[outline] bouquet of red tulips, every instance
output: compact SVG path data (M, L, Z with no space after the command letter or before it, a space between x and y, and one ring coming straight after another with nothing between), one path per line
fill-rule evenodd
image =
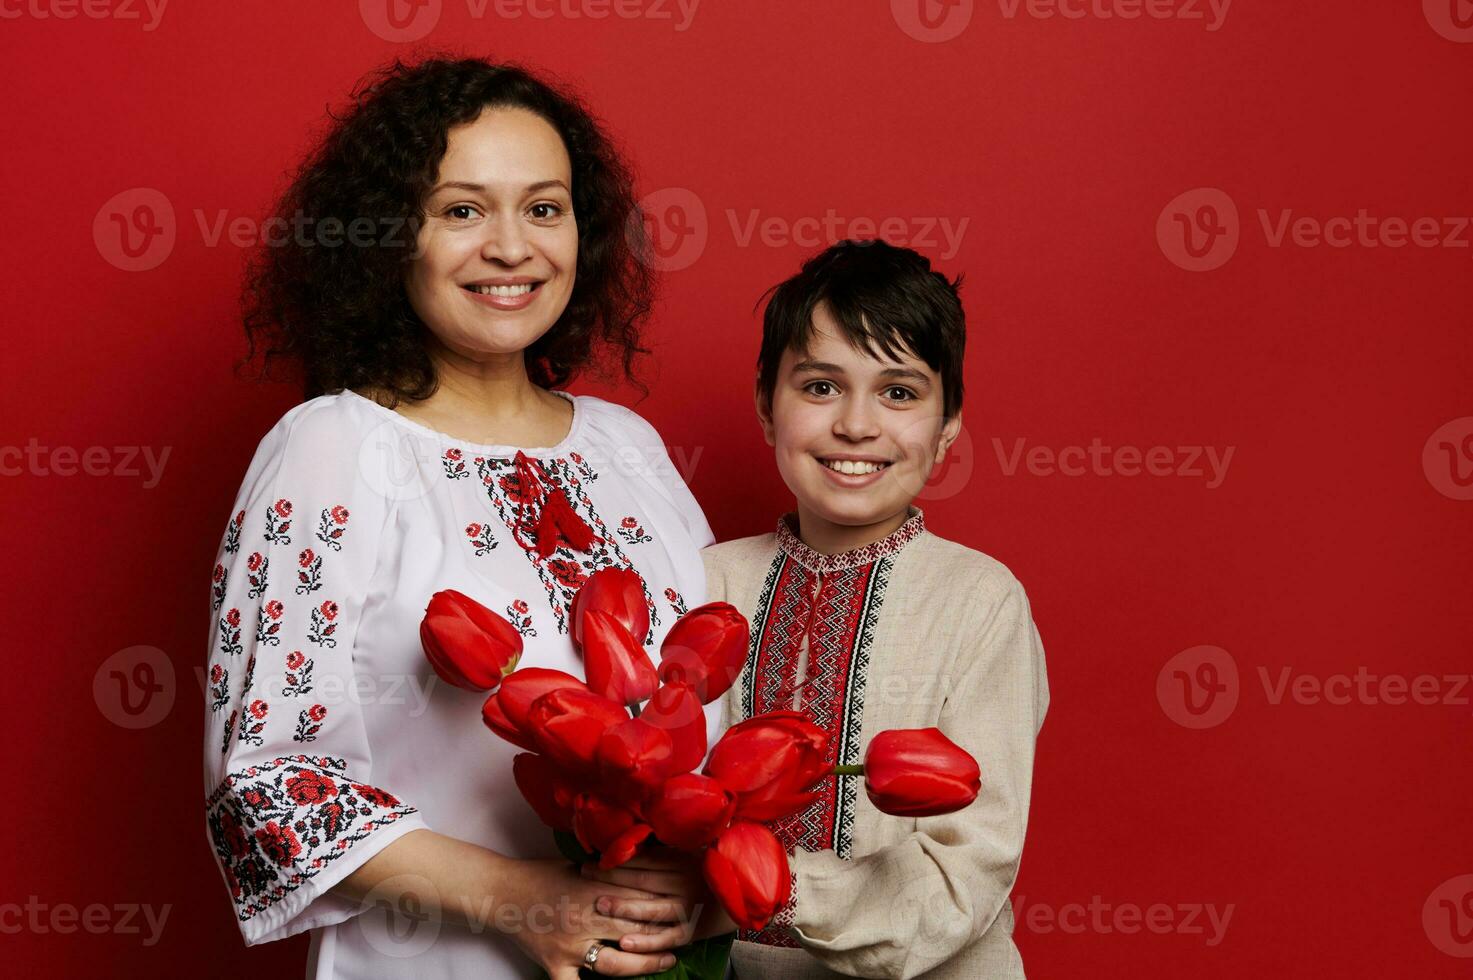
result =
M862 766L834 766L827 732L792 711L770 712L735 724L708 752L704 708L728 690L739 675L748 652L749 623L732 605L716 601L689 611L672 626L661 645L658 669L644 650L650 619L642 580L630 569L604 569L589 577L571 603L571 633L584 658L585 681L555 669L518 668L522 637L505 619L457 591L441 591L432 596L420 628L426 656L440 678L458 687L491 692L482 708L483 721L497 735L526 750L513 759L514 783L571 858L594 857L606 870L627 862L642 845L657 843L700 855L705 880L730 917L743 929L758 930L789 900L790 878L786 849L765 823L799 812L819 796L814 788L826 777L863 774L869 799L883 812L914 817L952 812L974 801L980 786L976 761L936 729L884 731L873 738ZM671 977L723 977L730 936L721 939L719 953L679 951Z

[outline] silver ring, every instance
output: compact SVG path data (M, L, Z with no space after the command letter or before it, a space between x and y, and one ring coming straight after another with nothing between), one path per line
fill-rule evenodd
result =
M595 942L586 953L584 959L585 964L590 967L595 966L599 956L604 946L601 942Z

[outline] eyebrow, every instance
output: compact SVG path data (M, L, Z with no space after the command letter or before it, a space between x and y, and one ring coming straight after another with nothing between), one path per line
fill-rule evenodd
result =
M449 181L440 184L430 190L429 197L443 190L452 189L468 190L473 192L485 194L488 190L487 186L479 183L459 181ZM560 188L571 193L566 184L561 179L552 179L531 184L524 189L524 193L531 193L552 188Z
M805 359L794 365L793 373L827 373L841 375L845 374L843 368L836 364ZM890 380L901 379L910 380L929 387L932 382L923 374L913 368L885 368L880 373L880 378Z

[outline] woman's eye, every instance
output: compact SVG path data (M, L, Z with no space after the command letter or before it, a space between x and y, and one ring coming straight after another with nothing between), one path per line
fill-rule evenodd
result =
M459 220L468 220L476 215L475 207L463 204L453 206L445 211L446 215ZM465 212L463 215L459 212Z
M533 215L536 220L552 220L562 216L564 212L563 208L556 204L549 202L541 202L532 206Z

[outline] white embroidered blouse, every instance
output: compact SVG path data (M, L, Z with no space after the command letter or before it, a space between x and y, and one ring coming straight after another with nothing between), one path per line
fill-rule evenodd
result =
M654 429L635 412L599 398L556 392L574 403L571 431L553 448L522 449L466 443L422 425L347 389L292 407L262 439L235 501L213 571L204 754L207 831L248 946L312 930L310 977L533 977L537 971L506 937L489 927L478 933L443 921L396 918L332 894L328 889L400 836L422 827L517 857L554 856L553 840L511 782L513 747L486 730L479 715L484 695L448 686L434 675L423 654L417 628L432 593L456 588L509 619L524 637L522 664L584 674L567 632L569 601L587 574L607 566L634 567L647 584L651 655L677 616L706 600L700 549L713 540L709 526ZM544 559L535 547L539 501L559 490L597 537L588 552L575 551L565 539ZM719 722L719 706L707 708L713 737Z

